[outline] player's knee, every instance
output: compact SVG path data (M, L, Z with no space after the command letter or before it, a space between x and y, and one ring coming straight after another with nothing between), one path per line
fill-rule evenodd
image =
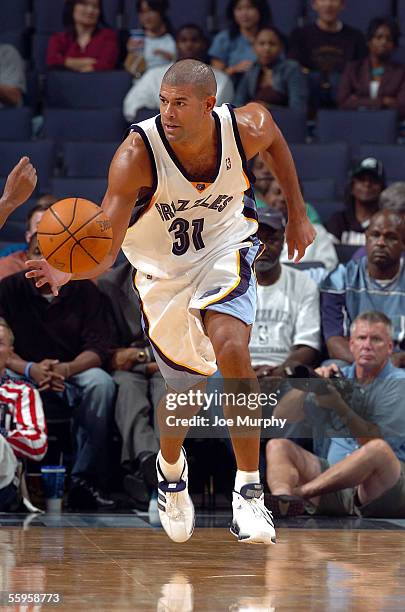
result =
M236 367L242 367L246 365L246 363L250 363L248 347L243 341L236 337L226 337L224 340L216 351L216 356L219 366L225 365L228 366L233 365Z

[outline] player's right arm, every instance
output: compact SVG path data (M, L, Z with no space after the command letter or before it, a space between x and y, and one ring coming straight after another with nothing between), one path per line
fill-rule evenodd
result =
M9 216L22 204L30 197L35 188L37 181L36 171L30 162L29 157L23 157L13 169L8 176L2 197L0 199L0 230Z
M115 261L125 236L133 209L139 193L143 189L150 189L153 183L152 171L149 156L141 137L138 133L131 133L121 145L116 152L109 168L108 187L102 203L102 208L111 221L113 233L112 247L108 256L98 265L86 273L78 274L71 274L60 271L54 268L45 260L31 260L25 263L32 269L25 274L29 278L36 278L36 286L40 287L47 283L51 286L54 295L58 295L58 288L71 280L81 280L95 278L110 268Z

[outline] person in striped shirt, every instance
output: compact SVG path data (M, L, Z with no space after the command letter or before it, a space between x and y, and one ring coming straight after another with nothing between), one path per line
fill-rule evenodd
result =
M45 419L41 398L38 391L25 382L10 379L7 375L6 364L13 350L13 333L4 319L0 318L0 511L8 511L17 500L18 482L16 475L19 459L26 458L39 462L45 455L47 450L47 435Z

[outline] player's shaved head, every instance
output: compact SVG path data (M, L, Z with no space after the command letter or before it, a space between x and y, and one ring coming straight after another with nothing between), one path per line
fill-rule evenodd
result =
M217 85L214 73L211 67L200 61L192 59L184 59L176 62L168 69L163 78L162 82L162 86L193 86L201 97L216 96Z

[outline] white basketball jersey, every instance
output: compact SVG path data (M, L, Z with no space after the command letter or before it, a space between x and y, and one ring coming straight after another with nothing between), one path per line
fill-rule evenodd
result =
M216 177L213 183L191 181L186 171L177 159L164 134L160 115L130 127L141 135L150 155L154 177L153 196L137 202L122 247L127 258L136 269L146 274L162 278L172 278L205 263L233 245L236 249L246 246L246 241L257 232L257 216L254 198L247 174L246 162L233 110L229 105L214 108L213 115L217 128L218 153Z

